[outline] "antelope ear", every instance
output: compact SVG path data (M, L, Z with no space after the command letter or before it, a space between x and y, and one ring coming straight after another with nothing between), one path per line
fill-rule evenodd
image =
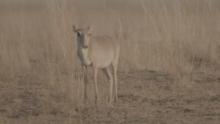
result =
M88 33L88 37L89 35L91 38L92 34L93 33Z
M73 25L72 29L73 27L73 32L78 32L78 31L75 25Z
M89 25L86 29L87 33L90 34L92 33L92 29Z

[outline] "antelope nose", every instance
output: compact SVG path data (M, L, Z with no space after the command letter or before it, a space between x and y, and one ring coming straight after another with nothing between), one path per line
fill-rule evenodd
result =
M88 46L86 45L84 46L82 47L84 48L88 48Z

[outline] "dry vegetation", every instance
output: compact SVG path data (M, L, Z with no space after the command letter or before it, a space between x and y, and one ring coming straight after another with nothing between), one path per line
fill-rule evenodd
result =
M217 124L220 120L220 22L220 0L214 0L100 0L4 0L0 0L0 112L0 124L47 124L51 123L56 124L94 124L98 123L103 124L143 124L147 123L154 124L184 124L188 123L213 124ZM121 55L119 67L119 101L114 108L105 107L107 94L106 90L108 86L105 76L102 74L99 75L100 84L99 88L102 95L100 107L94 109L93 102L93 93L91 88L89 103L88 107L82 107L82 74L79 62L76 55L76 45L72 28L73 23L82 26L86 26L91 25L94 30L94 35L108 35L114 38L121 44ZM89 84L92 89L92 82Z

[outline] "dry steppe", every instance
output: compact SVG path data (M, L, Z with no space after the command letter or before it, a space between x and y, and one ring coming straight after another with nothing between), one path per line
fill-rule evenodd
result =
M220 0L61 0L0 0L0 124L219 124L220 120L220 22ZM100 100L97 106L94 105L93 83L93 77L92 68L89 68L89 97L87 102L83 104L83 85L82 72L76 52L76 45L75 36L72 30L72 25L83 27L91 26L93 29L93 35L108 35L121 44L121 52L118 75L119 85L119 101L115 103L113 107L107 106L107 100L109 83L104 73L99 73L98 80L99 84Z

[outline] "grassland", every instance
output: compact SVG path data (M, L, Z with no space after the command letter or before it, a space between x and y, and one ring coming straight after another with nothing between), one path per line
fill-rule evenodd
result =
M154 124L186 124L184 123L217 124L220 120L220 34L220 0L136 0L73 0L40 0L36 1L32 0L0 0L0 116L0 124L47 124L51 123L56 124L118 124L143 124L147 123ZM77 25L81 27L92 26L93 30L93 35L108 35L118 41L121 46L121 56L119 66L119 101L114 108L106 107L106 102L108 83L104 74L100 73L99 78L99 87L101 94L101 100L98 108L94 107L92 81L89 85L90 89L89 101L87 107L82 106L82 89L83 85L82 74L79 61L76 54L76 45L74 33L72 31L72 25ZM92 71L90 68L90 77L92 80Z

